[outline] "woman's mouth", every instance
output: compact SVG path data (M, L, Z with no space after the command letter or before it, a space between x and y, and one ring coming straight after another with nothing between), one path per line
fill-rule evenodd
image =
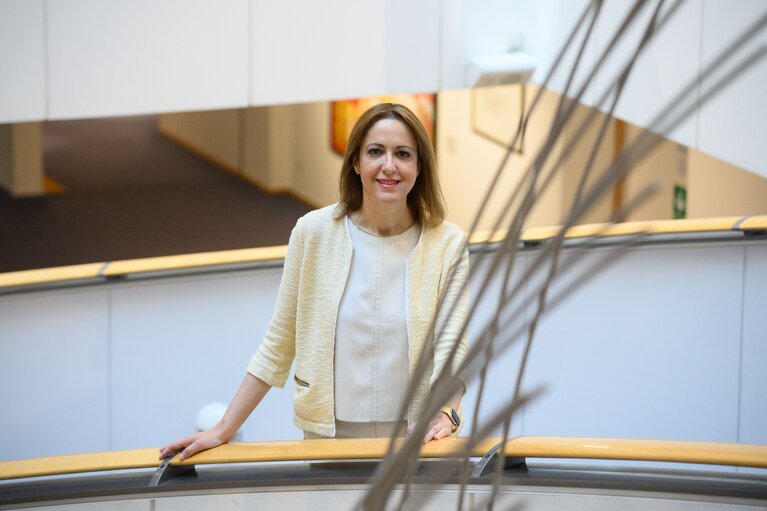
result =
M385 188L394 188L399 182L399 180L393 179L377 179L377 181L381 187Z

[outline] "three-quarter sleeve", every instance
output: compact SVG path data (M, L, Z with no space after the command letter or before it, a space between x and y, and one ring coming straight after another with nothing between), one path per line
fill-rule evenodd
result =
M304 233L299 219L291 233L274 313L262 342L251 359L247 369L249 373L272 386L279 387L284 387L295 355L296 333L296 311L304 243Z
M464 236L461 234L451 237L449 248L444 255L443 266L441 277L443 281L441 287L442 303L437 307L434 336L434 368L430 380L430 386L435 382L446 363L455 345L455 354L451 364L451 370L454 374L464 359L468 351L468 335L467 330L464 326L467 320L470 305L469 300L468 278L469 274L469 258ZM466 386L465 376L457 374Z

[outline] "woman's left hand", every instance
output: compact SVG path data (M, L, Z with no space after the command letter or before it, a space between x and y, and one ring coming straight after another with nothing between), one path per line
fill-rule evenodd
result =
M450 436L452 431L453 426L452 423L445 413L441 412L438 412L429 423L429 426L424 437L423 442L425 444L433 440L438 440Z

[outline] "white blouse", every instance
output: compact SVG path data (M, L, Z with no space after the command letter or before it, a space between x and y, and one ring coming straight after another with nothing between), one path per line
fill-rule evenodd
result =
M365 232L347 218L353 246L353 253L349 277L338 309L335 345L335 418L342 421L355 422L380 422L397 420L407 387L409 375L407 315L406 304L406 276L408 256L419 240L420 230L416 224L405 232L394 236L382 237Z

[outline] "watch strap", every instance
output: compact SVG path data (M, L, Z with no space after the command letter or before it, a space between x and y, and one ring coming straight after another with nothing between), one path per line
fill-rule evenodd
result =
M451 434L456 432L460 425L460 416L456 410L449 407L440 407L439 411L447 415L452 425Z

